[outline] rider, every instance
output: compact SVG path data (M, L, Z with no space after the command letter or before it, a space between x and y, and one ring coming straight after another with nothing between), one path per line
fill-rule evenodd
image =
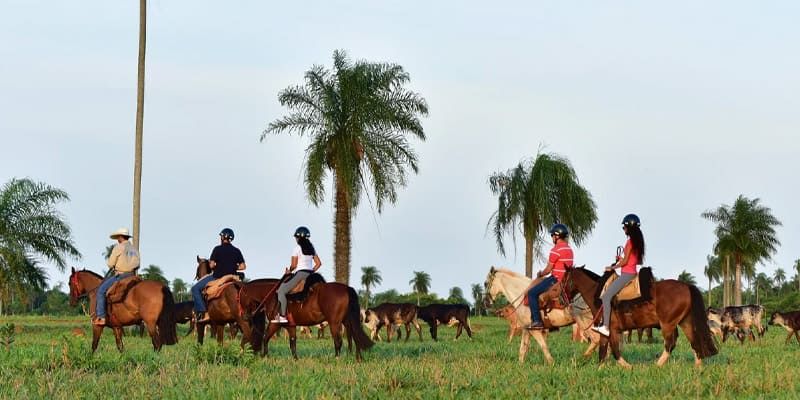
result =
M277 295L280 307L279 314L271 322L280 324L287 323L286 315L288 305L286 295L290 291L298 284L312 273L317 271L321 266L321 262L312 244L309 239L311 235L308 228L302 226L297 228L294 234L297 244L294 249L291 257L290 266L285 269L286 274L294 271L294 274L287 280L282 282L277 291Z
M110 287L115 283L134 274L134 270L139 267L140 256L138 251L129 240L131 236L126 228L121 228L111 233L110 238L118 242L113 248L109 257L107 263L113 274L102 281L97 290L96 303L95 311L97 315L92 324L101 326L106 324L106 294Z
M644 259L645 253L645 244L643 235L640 229L640 220L638 216L634 214L629 214L624 217L622 222L623 230L628 238L624 247L624 256L613 265L606 268L606 271L611 271L617 268L621 268L621 276L612 282L601 298L603 310L603 317L601 326L596 326L591 329L605 336L609 336L610 332L609 330L611 310L611 300L625 285L637 276L637 266L641 265Z
M555 284L563 279L566 269L573 267L573 252L567 241L569 234L568 228L564 224L557 223L551 227L550 232L554 246L550 252L548 263L544 270L537 273L537 277L540 277L551 274L528 291L529 306L531 313L531 323L525 328L529 329L540 330L544 328L541 318L539 307L539 296Z
M229 228L224 228L219 234L221 243L213 249L209 261L209 266L213 271L213 273L201 278L191 289L194 304L195 318L197 322L205 322L209 320L206 314L207 309L203 298L202 291L210 281L224 277L226 275L233 275L246 269L246 265L241 251L236 247L231 244L235 236L233 230Z

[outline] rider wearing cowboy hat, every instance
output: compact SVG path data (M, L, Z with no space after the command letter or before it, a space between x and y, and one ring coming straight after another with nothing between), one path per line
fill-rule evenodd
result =
M117 241L107 261L107 265L112 270L113 274L105 279L100 285L97 290L95 313L97 317L92 321L96 325L106 325L106 293L113 284L121 280L134 274L135 269L139 267L140 256L138 250L129 240L131 237L127 228L121 228L111 233L110 238Z

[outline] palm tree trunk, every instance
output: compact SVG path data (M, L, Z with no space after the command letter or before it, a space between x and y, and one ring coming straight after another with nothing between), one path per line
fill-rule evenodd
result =
M735 276L735 280L734 284L735 284L734 292L735 296L735 305L742 305L742 298L741 277L742 267L739 255L737 256L736 265Z
M140 0L139 42L138 55L137 88L136 122L135 131L135 155L134 178L133 203L133 244L138 250L140 241L140 211L141 189L142 161L143 116L144 108L145 55L146 41L146 0Z
M534 240L533 235L526 230L524 233L525 239L525 271L527 278L533 278L533 252Z
M711 307L711 289L712 283L710 278L709 277L708 295L708 302L707 300L708 307Z
M725 279L724 286L724 296L725 298L723 302L723 307L728 307L731 303L731 284L730 279L731 281L730 270L730 259L729 255L726 255L726 264L724 278Z
M335 277L335 281L344 284L349 284L351 224L352 220L351 209L344 183L337 178L335 192L335 222L334 257Z
M369 306L370 294L369 287L367 284L365 287L366 296L365 303L365 309L370 307Z

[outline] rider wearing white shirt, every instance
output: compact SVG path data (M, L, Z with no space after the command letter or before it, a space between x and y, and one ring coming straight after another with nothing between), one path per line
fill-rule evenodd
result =
M310 232L308 228L302 226L297 228L294 234L297 244L293 252L291 259L291 265L285 269L285 273L295 272L290 278L282 283L277 290L277 295L280 307L279 314L272 322L281 324L288 323L286 316L288 306L288 302L286 296L295 286L308 277L311 273L315 272L320 268L321 262L310 240Z

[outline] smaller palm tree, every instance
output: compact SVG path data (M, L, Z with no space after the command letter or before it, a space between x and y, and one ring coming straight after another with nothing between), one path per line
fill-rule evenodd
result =
M361 282L364 287L365 295L365 308L369 308L370 292L370 288L382 283L382 278L378 269L374 266L363 266L362 269L362 273Z
M175 278L172 282L172 290L178 302L183 301L187 294L188 286L186 282L179 278Z
M483 315L483 303L484 293L482 285L476 283L471 286L472 291L472 295L474 302L474 311L476 315Z
M719 282L722 276L722 271L721 258L713 255L707 255L707 263L704 269L704 274L707 278L709 283L708 290L708 305L711 306L711 291L713 282Z
M414 278L409 281L415 294L417 298L417 306L421 305L420 304L420 294L428 294L430 286L431 280L430 275L423 271L414 271Z
M797 279L798 285L798 291L800 291L800 259L796 259L798 260L795 260L793 267L796 272Z
M152 265L152 264L142 270L141 273L142 278L148 280L152 280L160 282L166 285L169 285L169 281L165 277L161 268L156 265Z
M775 285L778 289L779 293L780 292L782 291L782 287L786 280L786 275L785 271L781 268L778 268L774 273L773 280L774 278Z

